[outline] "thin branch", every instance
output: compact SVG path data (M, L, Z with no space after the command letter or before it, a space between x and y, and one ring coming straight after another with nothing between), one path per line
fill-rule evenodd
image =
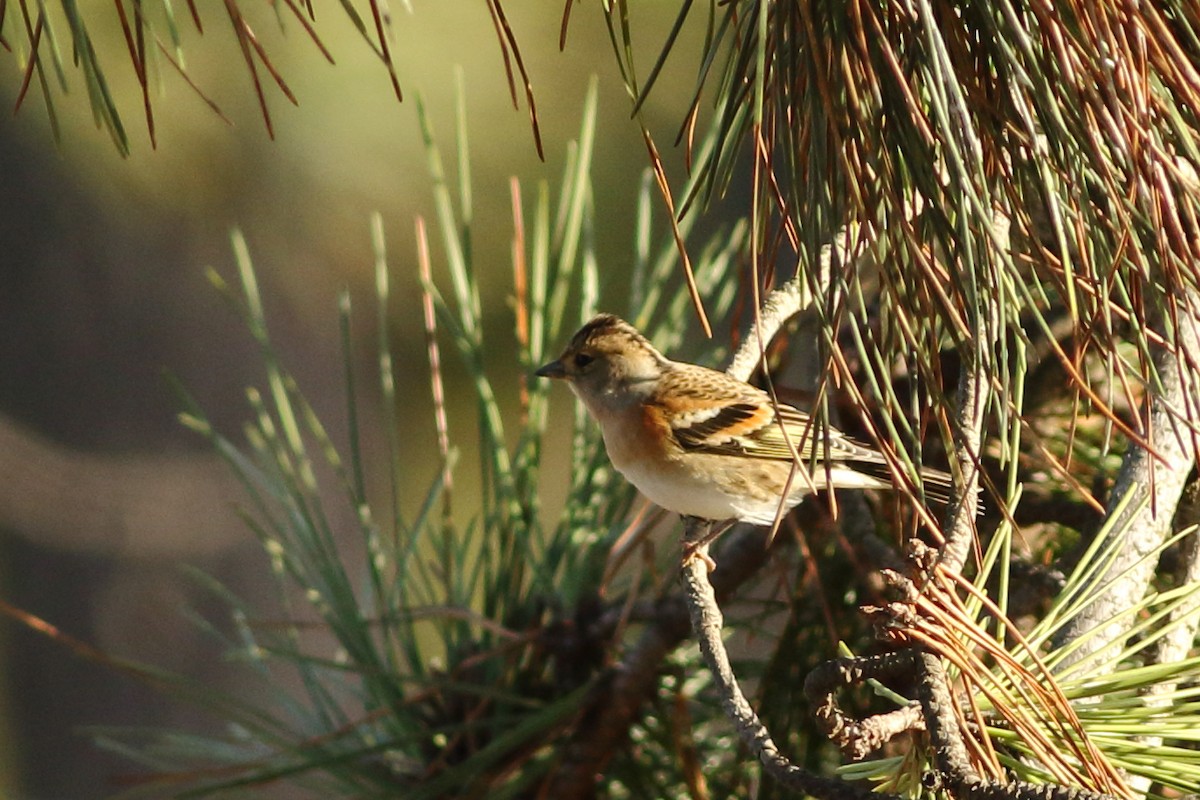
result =
M1117 800L1111 796L1083 789L1079 789L1052 784L1034 784L1020 781L1008 783L992 782L983 782L957 788L957 796L965 800Z
M564 763L556 770L545 796L563 800L595 797L597 776L612 756L628 738L630 727L637 721L660 678L662 661L687 638L689 632L688 609L679 594L655 601L651 621L624 657L608 670L609 679L600 683L598 689L586 702L581 723L563 747ZM722 539L720 570L712 574L712 591L722 598L731 594L758 571L766 558L761 532L757 527L744 526L728 533Z
M809 307L813 299L810 290L798 281L790 281L771 293L755 319L755 328L752 334L744 339L726 369L727 374L746 382L761 362L764 350L785 323Z
M976 339L962 348L962 366L957 393L956 417L953 432L956 438L953 459L957 465L958 481L952 489L945 527L945 542L941 549L940 565L952 573L960 573L976 541L975 524L979 506L980 484L980 459L990 378L988 360L1001 331L999 300L993 292L984 289L975 292L976 296L968 299L975 304ZM999 209L993 209L992 238L995 243L1008 243L1010 222L1008 215Z
M839 688L857 685L865 680L883 680L901 675L907 677L913 673L913 661L910 653L903 652L858 658L840 658L826 661L811 671L805 680L804 691L814 709L814 717L822 732L841 749L846 756L854 760L861 760L895 736L908 731L925 730L925 724L920 705L915 703L861 721L844 714L836 700L836 693Z
M929 653L915 653L914 657L919 670L919 679L917 683L917 694L924 712L925 723L933 745L935 762L942 777L956 785L966 785L978 783L980 779L971 762L958 723L954 700L949 689L944 667L940 658Z
M702 556L687 560L682 569L682 576L689 605L692 627L705 660L711 671L723 708L735 725L744 744L763 765L765 772L786 788L826 800L898 800L899 796L873 792L847 783L841 780L817 775L795 765L782 753L745 697L733 673L721 635L723 620L710 582L706 560ZM710 523L689 519L689 526L702 526ZM703 539L704 531L689 531L691 535Z

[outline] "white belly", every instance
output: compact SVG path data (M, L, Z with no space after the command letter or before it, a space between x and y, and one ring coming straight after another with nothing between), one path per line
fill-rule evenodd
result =
M723 493L710 487L706 489L672 470L643 469L633 465L617 465L619 470L641 493L658 506L678 514L716 520L723 520L737 517L738 513L730 498Z
M633 465L617 465L619 470L647 499L666 510L683 515L713 520L735 519L757 525L771 525L775 520L779 505L779 497L774 497L766 500L731 496L712 484L706 484L679 470L646 469ZM806 493L794 483L792 495L787 499L785 511L797 505Z

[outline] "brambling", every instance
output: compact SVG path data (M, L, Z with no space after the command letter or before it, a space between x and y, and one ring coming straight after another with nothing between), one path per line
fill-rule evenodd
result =
M560 357L536 370L538 376L564 380L599 424L608 456L615 468L651 501L669 511L715 523L737 521L770 526L780 515L820 488L893 489L892 474L884 455L836 430L819 437L808 414L773 400L765 391L716 370L668 359L631 325L611 314L601 314L582 326ZM927 496L944 502L952 480L947 473L923 467L921 477Z

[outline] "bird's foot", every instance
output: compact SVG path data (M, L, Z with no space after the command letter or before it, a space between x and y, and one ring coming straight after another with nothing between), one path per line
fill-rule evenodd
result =
M708 552L708 546L721 534L731 527L735 520L727 520L723 521L702 519L696 517L684 516L684 536L682 565L687 566L695 559L700 559L704 561L710 573L716 569L716 563Z
M693 560L702 560L705 564L709 573L715 570L717 565L715 561L708 553L708 542L698 542L696 543L685 543L683 550L682 565L685 567L689 566Z

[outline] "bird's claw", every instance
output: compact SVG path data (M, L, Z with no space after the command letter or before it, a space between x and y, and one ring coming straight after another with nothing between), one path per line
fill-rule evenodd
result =
M694 560L702 560L705 564L709 573L711 573L716 569L717 565L714 559L709 555L706 542L684 544L683 552L682 565L685 567L689 566Z

